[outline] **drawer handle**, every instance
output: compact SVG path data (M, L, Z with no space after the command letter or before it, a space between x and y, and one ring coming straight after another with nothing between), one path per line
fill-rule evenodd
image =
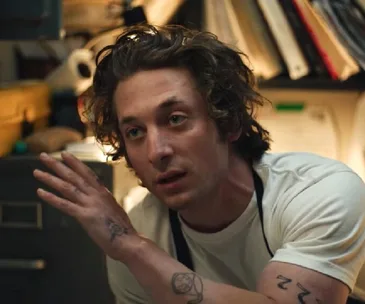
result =
M42 221L42 207L41 203L35 202L8 202L0 201L0 228L6 228L25 229L29 228L42 229L43 224Z
M0 259L0 269L2 270L6 269L15 270L41 270L45 269L46 263L43 259L26 260L24 259Z

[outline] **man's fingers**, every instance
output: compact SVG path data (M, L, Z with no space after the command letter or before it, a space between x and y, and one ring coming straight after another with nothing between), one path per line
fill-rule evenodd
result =
M50 156L43 152L40 156L40 160L50 169L56 173L59 177L68 182L69 182L85 193L89 193L91 185L87 183L84 179L72 170L65 165L59 161Z
M37 169L34 171L34 175L38 180L52 188L60 193L66 198L75 203L81 203L87 201L87 196L76 187L70 183L66 182L61 179L46 172Z
M68 200L59 197L43 189L39 188L37 191L38 196L44 201L46 202L65 213L71 216L77 216L81 211L81 207L75 204Z
M104 187L95 173L87 166L77 158L71 154L67 152L62 152L62 157L65 163L84 179L87 183L91 184L95 189L100 189L100 187Z

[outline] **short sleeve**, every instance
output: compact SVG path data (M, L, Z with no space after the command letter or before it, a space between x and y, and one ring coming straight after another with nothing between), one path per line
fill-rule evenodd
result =
M332 174L310 185L294 197L283 210L279 220L279 228L282 245L276 252L272 260L290 263L314 270L342 281L353 290L357 277L365 259L365 186L362 180L354 173L349 171Z

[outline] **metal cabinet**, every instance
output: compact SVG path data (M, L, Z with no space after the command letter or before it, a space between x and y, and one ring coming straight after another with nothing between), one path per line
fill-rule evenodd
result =
M0 159L0 292L2 304L78 304L82 303L95 304L110 304L115 302L108 285L105 263L105 256L76 221L49 205L40 201L36 194L37 187L41 186L34 178L32 173L35 168L44 168L36 157L15 157ZM115 192L115 185L121 182L115 180L113 172L114 167L98 161L86 162L98 175L111 192Z

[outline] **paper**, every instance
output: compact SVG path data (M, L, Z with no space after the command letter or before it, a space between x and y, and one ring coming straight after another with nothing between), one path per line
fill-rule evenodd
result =
M339 159L339 145L334 121L329 109L323 106L306 106L302 111L297 110L293 111L288 110L284 111L279 111L274 108L270 109L266 109L261 112L258 118L259 123L270 132L272 140L271 147L271 152L310 152L334 159Z
M96 66L93 58L93 54L90 50L84 49L75 49L69 56L60 66L49 75L47 77L45 80L50 87L55 91L61 90L70 89L74 90L77 95L82 93L92 85L93 77L95 72Z
M348 161L347 162L350 167L365 181L365 93L363 93L359 100L355 111L354 124L350 146L349 153Z

